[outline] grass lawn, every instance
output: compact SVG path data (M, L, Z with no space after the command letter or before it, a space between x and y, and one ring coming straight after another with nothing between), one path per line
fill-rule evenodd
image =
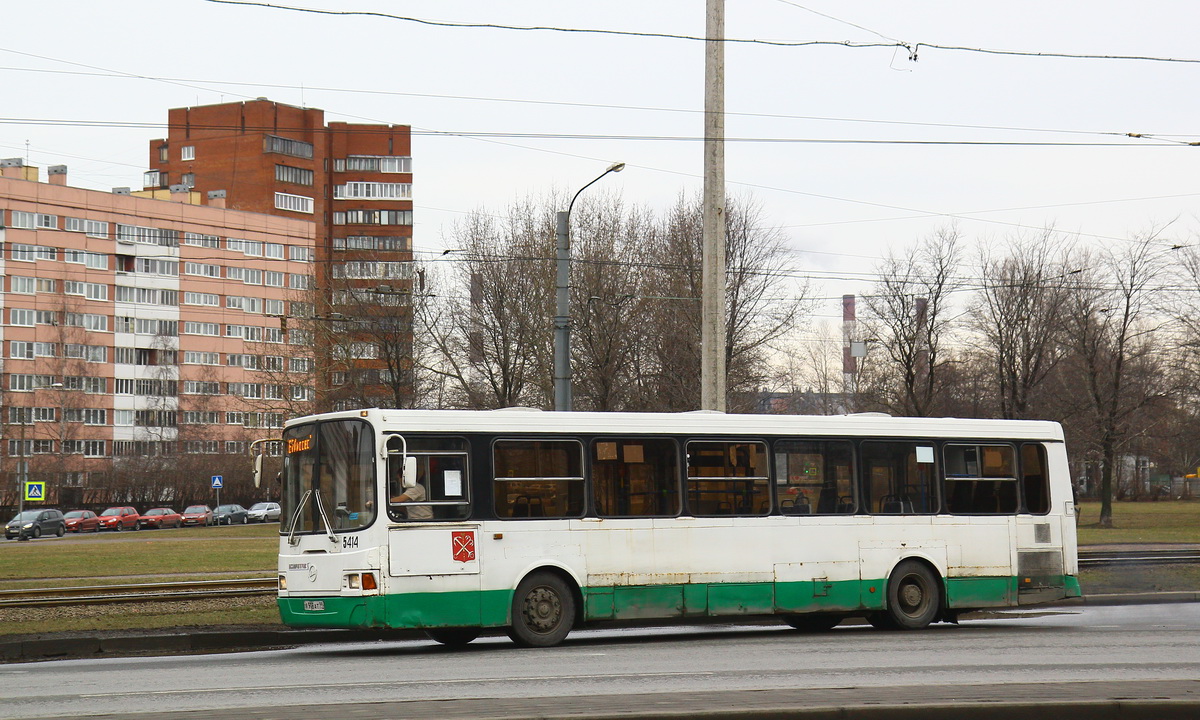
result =
M1083 546L1090 545L1134 543L1200 543L1200 501L1122 502L1113 502L1113 528L1107 529L1098 527L1100 505L1099 501L1085 501L1080 504L1078 523L1079 544Z
M5 541L0 547L0 582L0 588L36 587L50 585L85 585L140 581L139 575L174 575L178 579L210 573L236 573L254 576L270 576L275 573L278 544L278 524L256 524L230 527L201 527L116 533L112 532L41 539L27 542Z

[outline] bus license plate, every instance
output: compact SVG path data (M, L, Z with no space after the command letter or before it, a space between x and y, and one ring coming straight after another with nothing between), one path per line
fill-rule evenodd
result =
M311 600L309 601L304 601L304 609L307 611L325 611L325 604L323 600Z

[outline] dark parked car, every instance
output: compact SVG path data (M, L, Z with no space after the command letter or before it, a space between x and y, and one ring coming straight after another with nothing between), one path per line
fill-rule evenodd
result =
M194 505L186 507L182 515L182 525L203 525L205 526L213 524L213 511L208 505Z
M121 531L128 529L138 529L139 514L134 507L125 506L108 508L99 515L100 529Z
M70 532L99 532L99 518L93 511L87 510L74 510L68 512L64 515L66 530Z
M250 520L254 522L276 522L280 520L281 510L279 503L273 502L260 502L253 505L248 511Z
M139 528L177 528L182 526L182 516L169 508L153 508L140 516L139 523Z
M62 512L56 509L43 509L39 510L26 510L13 517L5 526L5 539L12 539L25 540L40 537L44 534L54 534L60 537L65 534L65 522Z
M245 524L249 523L249 514L247 509L238 504L219 505L214 512L214 524L220 525Z

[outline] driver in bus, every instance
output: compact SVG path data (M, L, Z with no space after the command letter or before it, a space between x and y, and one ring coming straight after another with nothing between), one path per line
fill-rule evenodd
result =
M410 488L405 488L402 493L391 497L391 504L422 503L426 500L426 493L419 477L417 484ZM415 504L405 508L400 508L410 520L433 519L432 508L427 505ZM401 487L402 484L398 473L392 480L392 487Z

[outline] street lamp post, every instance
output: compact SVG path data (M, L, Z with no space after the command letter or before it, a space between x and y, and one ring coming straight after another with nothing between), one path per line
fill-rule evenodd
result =
M554 411L570 411L572 407L570 355L570 315L569 278L571 254L570 241L570 215L574 202L582 192L608 174L622 171L625 163L615 163L575 193L565 212L556 213L556 267L557 271L556 294L556 315L554 319Z

